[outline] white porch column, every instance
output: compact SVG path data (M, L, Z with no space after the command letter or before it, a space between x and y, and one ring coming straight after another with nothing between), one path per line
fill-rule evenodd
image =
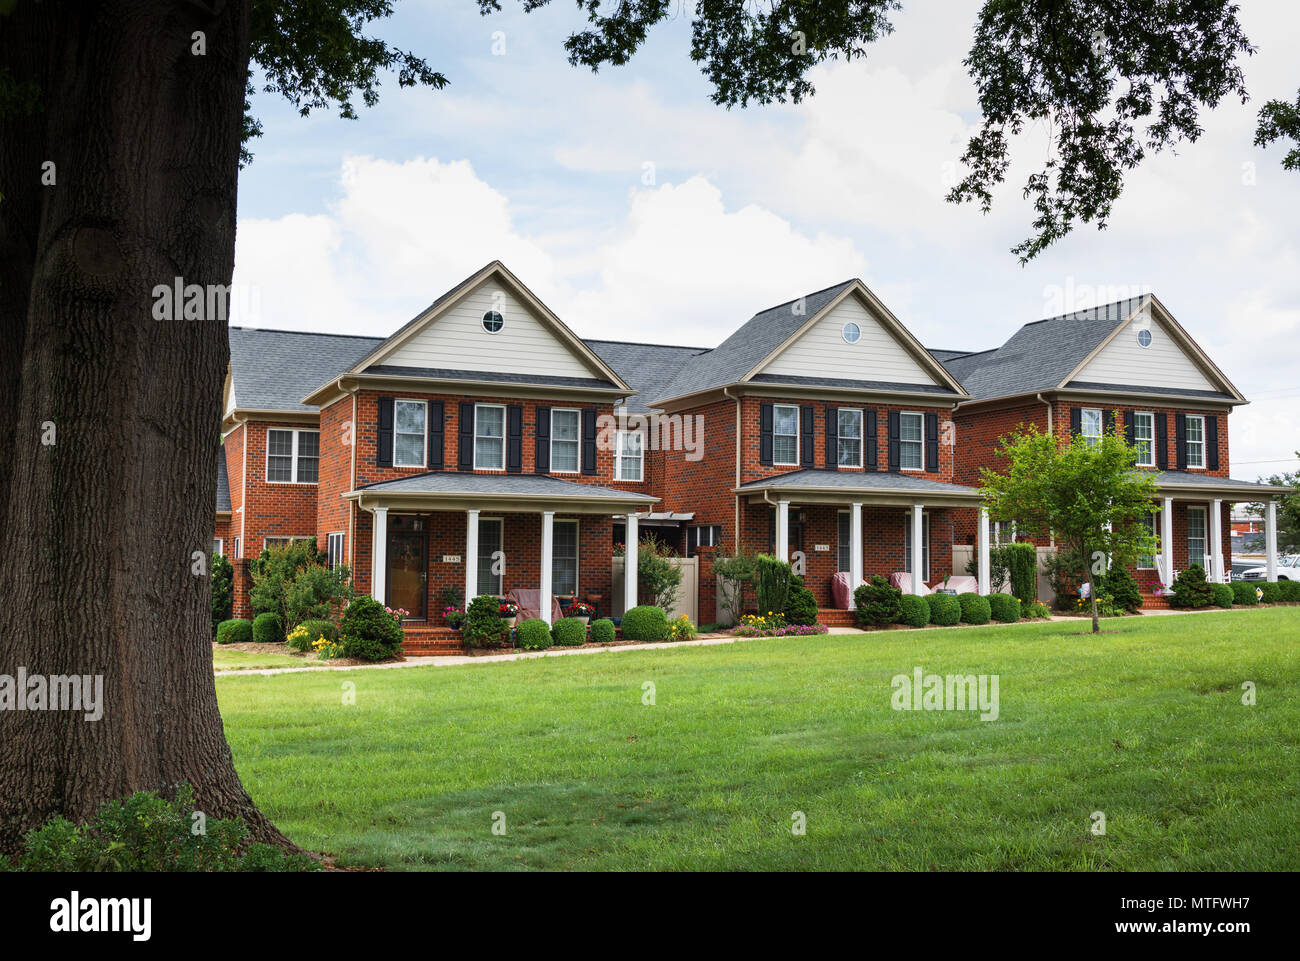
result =
M919 585L924 581L925 575L923 564L922 538L923 534L923 513L921 504L913 504L911 512L911 569L913 578L912 593L919 593Z
M371 597L382 604L386 604L387 544L387 507L375 507L373 511L372 541L371 582Z
M541 539L540 597L540 617L549 625L552 621L552 567L554 511L543 511L542 516Z
M849 568L850 582L850 598L863 578L862 502L852 502L851 507L850 540L851 555Z
M987 595L991 592L990 537L990 525L987 510L982 504L979 510L979 517L977 541L978 559L978 592L982 595Z
M638 591L637 579L639 554L638 520L636 513L630 513L626 515L625 527L625 590L624 613L637 605Z
M1165 497L1162 504L1160 541L1161 559L1161 574L1163 583L1167 586L1172 585L1174 564L1172 507L1172 497Z
M781 500L777 502L776 525L776 533L775 556L781 561L789 561L788 531L789 521L789 500Z
M1277 534L1276 501L1270 498L1266 503L1265 543L1266 555L1266 581L1271 582L1277 582Z
M1209 527L1212 579L1216 584L1225 582L1224 571L1224 560L1222 550L1221 499L1212 500Z
M465 602L466 608L478 594L477 571L479 527L479 509L468 509L467 516L466 551L464 560L465 568Z

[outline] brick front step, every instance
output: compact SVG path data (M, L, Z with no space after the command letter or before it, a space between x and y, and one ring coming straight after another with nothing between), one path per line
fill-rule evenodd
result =
M1151 594L1143 593L1142 596L1143 603L1142 610L1159 610L1172 609L1167 596L1158 596Z
M454 655L464 653L463 643L459 632L444 626L434 627L404 627L405 637L402 646L402 654L410 656Z
M818 608L817 622L827 627L855 627L854 612L846 610L825 608Z

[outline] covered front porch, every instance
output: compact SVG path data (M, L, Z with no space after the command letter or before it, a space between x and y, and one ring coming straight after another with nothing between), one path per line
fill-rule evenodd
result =
M635 534L637 510L646 511L658 498L540 475L499 475L433 472L359 488L344 495L358 507L354 580L358 588L386 605L410 612L404 623L408 636L431 636L443 627L442 612L449 598L458 596L464 604L481 595L523 598L535 604L534 614L551 624L555 607L577 599L595 604L599 617L613 609L613 591L636 593L635 564L619 586L611 583L610 550L615 515Z

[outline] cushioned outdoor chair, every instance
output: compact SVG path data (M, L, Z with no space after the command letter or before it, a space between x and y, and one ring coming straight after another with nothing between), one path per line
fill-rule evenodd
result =
M850 572L837 572L832 576L831 585L832 602L835 608L845 610L852 610L855 606L853 596L854 590L865 582L859 579L858 585L850 586Z
M959 593L977 593L979 589L977 578L967 575L950 577L946 586L949 590Z
M906 594L913 594L924 597L933 591L922 581L918 582L914 589L912 584L913 578L912 574L908 572L895 572L890 575L890 585Z
M541 603L541 592L537 589L516 589L509 592L508 597L520 607L519 616L520 620L540 617ZM551 603L551 623L553 624L563 617L561 606L558 599L552 594Z

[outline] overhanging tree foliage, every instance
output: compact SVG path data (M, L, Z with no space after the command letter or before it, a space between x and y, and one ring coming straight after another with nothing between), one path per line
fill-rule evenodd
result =
M1128 445L1119 429L1106 434L1097 442L1077 435L1067 444L1031 426L1001 439L997 453L1008 461L1004 474L985 468L981 469L981 488L991 519L1017 522L1017 531L1039 539L1053 534L1058 552L1075 553L1089 560L1092 575L1091 606L1093 633L1099 630L1096 586L1108 563L1126 563L1139 555L1156 553L1156 542L1147 523L1158 491L1153 473L1135 468L1137 449Z
M1276 512L1278 550L1284 553L1292 553L1300 551L1300 471L1279 473L1260 479L1260 482L1291 489L1289 493L1278 501ZM1263 504L1252 504L1247 507L1248 513L1258 517L1264 517L1266 512ZM1300 450L1295 454L1300 460Z

